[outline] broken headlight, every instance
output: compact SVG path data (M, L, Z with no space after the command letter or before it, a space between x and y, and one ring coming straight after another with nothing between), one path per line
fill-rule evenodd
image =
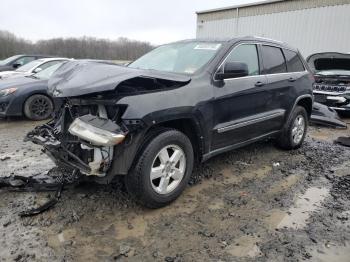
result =
M68 129L69 133L89 142L94 145L99 146L113 146L118 144L122 142L125 138L125 134L121 131L119 126L110 120L90 115L86 115L75 119Z

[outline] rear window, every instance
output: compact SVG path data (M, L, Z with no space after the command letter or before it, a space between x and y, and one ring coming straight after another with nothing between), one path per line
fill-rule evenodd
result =
M276 47L268 46L262 46L262 58L264 67L263 74L271 74L286 73L287 69L284 57L281 49Z
M287 50L285 48L284 52L287 64L288 72L301 72L305 70L304 66L300 58L297 53L289 50Z

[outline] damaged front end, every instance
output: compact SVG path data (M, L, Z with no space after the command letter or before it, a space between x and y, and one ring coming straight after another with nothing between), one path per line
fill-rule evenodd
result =
M133 112L143 110L141 105L130 105L126 102L121 102L124 98L179 88L189 83L191 79L187 76L118 66L109 64L97 63L82 61L72 61L63 65L51 76L48 86L48 91L54 98L62 101L62 107L56 110L54 119L47 124L37 127L27 135L26 139L44 147L44 151L58 164L62 164L78 170L83 174L103 177L110 173L117 174L126 174L136 153L141 135L140 130L144 130L143 122L139 117L129 113L127 120L122 117L128 108L135 108Z
M315 80L313 91L315 97L315 101L341 112L345 111L350 112L350 55L331 52L326 53L320 53L311 55L307 59L309 65L314 74Z
M123 142L128 132L128 130L119 119L123 109L114 105L109 105L101 103L91 102L87 100L75 99L68 99L62 107L56 117L48 123L37 127L32 131L27 134L26 139L44 147L43 151L50 156L51 159L59 165L65 165L72 168L80 170L84 175L95 175L101 177L105 176L111 166L113 159L114 146Z

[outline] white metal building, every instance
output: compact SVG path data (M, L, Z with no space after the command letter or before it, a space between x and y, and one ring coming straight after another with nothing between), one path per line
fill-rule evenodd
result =
M298 48L305 57L313 53L329 51L348 53L350 52L350 0L270 0L256 3L202 11L197 12L197 38L231 37L242 36L257 36L275 39L285 42L294 47Z

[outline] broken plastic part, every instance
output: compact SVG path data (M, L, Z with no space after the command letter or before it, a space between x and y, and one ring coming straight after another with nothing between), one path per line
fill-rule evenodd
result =
M348 147L350 147L350 137L338 137L334 142L341 145Z
M36 215L41 213L51 208L58 203L59 200L61 196L61 193L63 189L63 184L62 184L57 188L56 192L55 197L49 200L49 201L37 208L35 208L23 211L19 213L19 216L24 217Z
M333 127L338 128L347 128L347 124L340 119L336 111L322 104L315 102L313 106L310 122L317 125L321 125Z

